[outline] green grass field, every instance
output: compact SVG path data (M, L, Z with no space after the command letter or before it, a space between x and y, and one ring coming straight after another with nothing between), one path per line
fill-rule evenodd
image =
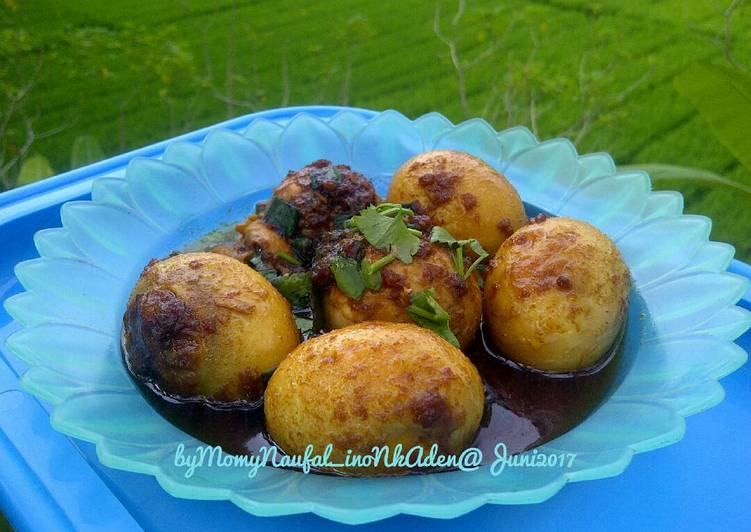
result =
M234 116L270 107L319 103L344 104L379 109L394 108L413 118L434 109L455 120L481 115L498 128L524 123L544 138L565 134L574 140L581 152L605 150L620 164L664 163L706 169L722 176L728 181L701 180L691 176L655 179L655 188L683 191L687 212L707 214L715 220L713 238L735 244L740 258L751 259L751 173L717 140L695 108L674 89L673 79L695 61L751 63L751 5L739 5L733 15L724 16L730 0L601 1L596 3L573 0L439 2L438 17L435 3L416 0L385 2L356 0L307 3L288 1L113 1L96 5L82 1L4 0L0 5L0 79L6 95L28 86L28 93L17 106L30 120L37 137L25 155L43 154L56 173L93 158L115 154ZM22 149L27 132L20 111L10 122L2 142L10 156ZM14 185L12 171L5 176L5 187ZM71 156L74 140L80 136L76 156Z

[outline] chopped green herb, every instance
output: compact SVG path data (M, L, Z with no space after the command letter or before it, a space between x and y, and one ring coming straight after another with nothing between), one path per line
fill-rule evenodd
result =
M356 229L362 233L371 245L379 249L392 253L403 262L408 264L412 262L412 256L417 252L420 242L420 231L407 227L403 217L414 212L398 204L385 204L368 207L352 218L347 223L348 227Z
M290 254L283 251L280 251L277 253L277 257L292 265L299 266L301 265L301 263L297 258Z
M376 211L384 216L388 216L393 217L397 215L410 216L414 214L413 210L401 204L395 203L382 203L375 206Z
M464 266L463 247L459 246L455 249L454 258L454 265L456 270L460 275L464 276Z
M355 260L347 257L335 257L330 264L330 268L333 274L338 287L345 294L349 297L355 299L360 299L366 287L364 279Z
M453 260L456 271L466 280L476 268L477 269L480 265L489 255L482 247L477 239L456 240L445 228L436 225L432 230L430 242L446 244L449 248L454 250ZM477 255L477 259L465 271L464 264L463 247L468 246Z
M434 226L431 235L431 243L442 243L450 245L456 243L457 241L446 229L440 226Z
M278 197L274 197L266 210L264 217L265 222L277 228L284 236L289 237L295 233L300 213L296 208Z
M278 276L270 281L289 302L294 307L301 307L307 305L312 291L312 283L310 275L306 272L297 272Z
M369 271L374 273L378 271L392 262L396 259L396 256L392 253L385 256L371 264L369 262L368 265Z
M429 329L433 331L453 345L459 348L459 342L449 327L449 315L440 305L435 298L435 290L432 288L418 292L411 295L411 304L406 310L415 323L422 327Z
M306 340L312 337L317 332L321 331L322 327L320 318L314 309L317 299L315 291L313 291L310 298L306 299L305 305L291 308L294 319L303 339Z
M295 315L294 319L298 328L303 336L303 338L312 331L314 322L313 319L307 317L303 317Z
M343 178L343 176L339 170L335 166L331 165L324 170L323 175L319 175L314 173L311 180L311 186L314 190L320 188L322 184L328 181L341 182Z
M337 182L341 181L343 177L339 170L335 166L331 165L331 166L327 167L326 172L324 176L324 180L332 180Z
M296 255L300 258L303 263L308 264L312 261L315 253L315 247L313 241L309 238L302 236L294 238L291 242L291 245L294 250Z
M394 254L389 254L374 262L375 263L371 263L367 259L363 258L361 262L361 272L366 288L373 290L378 290L381 288L382 280L380 270L397 258Z
M367 259L363 259L361 263L361 274L366 288L372 290L380 290L382 283L382 277L380 271L372 269L371 265Z
M312 190L325 194L327 193L326 186L327 183L341 183L343 179L342 173L333 165L329 165L321 172L314 172L311 176L310 185Z
M260 256L261 255L255 255L249 259L249 263L257 272L261 274L270 281L274 278L278 276L276 270L271 266L264 262Z
M333 220L334 229L343 229L347 227L347 221L354 215L351 213L342 213L336 215Z
M249 260L250 264L256 271L264 276L290 303L294 307L299 307L306 306L309 302L312 291L312 281L309 273L305 272L301 272L279 275L275 269L263 261L260 256L256 255Z

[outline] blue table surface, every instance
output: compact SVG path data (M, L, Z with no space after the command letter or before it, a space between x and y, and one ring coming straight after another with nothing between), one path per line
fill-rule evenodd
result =
M722 381L727 396L720 405L689 418L685 437L677 444L636 456L623 474L613 478L569 484L548 501L537 505L507 506L487 505L455 520L431 520L410 516L399 516L360 527L370 529L411 530L427 526L434 530L508 529L519 530L561 529L618 530L751 530L751 367L747 364ZM25 370L24 364L4 350L0 351L0 507L16 530L181 530L248 529L252 530L351 529L309 514L270 518L253 517L228 502L182 500L166 494L152 477L107 468L99 464L94 447L54 431L49 424L48 406L19 390L18 378ZM0 301L22 289L11 271L16 262L37 256L31 236L39 229L60 226L59 207L64 201L87 198L93 177L118 171L134 156L156 156L163 151L165 143L161 143L0 195ZM284 121L300 109L290 108L242 117L180 137L199 142L212 127L242 128L258 116ZM18 327L0 308L0 345ZM321 116L330 116L337 107L305 108ZM735 261L732 270L751 277L751 267ZM751 333L747 332L738 343L751 352ZM751 309L751 294L747 294L743 305ZM373 112L360 110L365 117Z

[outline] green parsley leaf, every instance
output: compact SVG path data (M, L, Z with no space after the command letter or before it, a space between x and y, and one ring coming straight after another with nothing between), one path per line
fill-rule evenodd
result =
M362 211L347 222L348 227L356 229L362 233L370 244L378 249L392 253L403 262L408 264L412 262L412 256L419 250L420 239L418 235L422 234L417 230L408 228L402 217L413 212L398 204L382 204L378 206L370 206Z
M365 287L371 290L380 290L382 283L382 277L379 269L375 269L371 263L367 259L363 258L361 262L361 272Z
M432 288L411 294L411 304L406 310L415 323L422 327L429 329L433 331L453 345L458 348L460 347L458 340L449 327L449 315L440 305L435 298L435 290Z
M466 280L472 273L489 255L482 247L477 239L470 239L458 240L451 235L445 228L439 226L435 226L432 231L430 239L431 243L439 243L447 245L449 248L454 250L453 260L456 271ZM464 268L463 247L468 246L478 257L465 272Z
M361 271L366 288L373 290L378 290L381 288L382 278L380 270L397 258L394 254L389 254L371 264L366 258L363 258L361 262Z
M441 243L451 245L455 244L457 241L446 229L440 226L434 226L432 230L430 239L431 243Z
M330 268L333 274L338 287L345 294L351 298L356 299L360 299L366 287L365 281L358 267L357 261L351 258L345 257L335 257L330 264Z
M312 293L312 281L309 273L305 272L299 272L279 275L275 269L263 261L260 256L256 255L249 260L250 264L256 271L264 276L290 303L294 307L303 307L309 304Z
M301 307L307 305L312 291L312 283L310 275L306 272L297 272L278 276L270 281L289 302L294 307Z
M301 265L301 263L297 258L290 254L283 251L279 251L277 254L277 257L292 265L299 266Z
M413 210L401 204L395 203L390 203L387 202L376 205L375 208L379 213L390 217L394 217L398 215L410 216L414 214Z

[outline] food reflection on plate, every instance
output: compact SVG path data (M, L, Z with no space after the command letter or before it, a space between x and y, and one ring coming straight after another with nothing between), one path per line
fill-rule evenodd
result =
M599 230L581 221L539 215L528 221L520 196L506 178L484 162L464 152L436 151L417 155L396 171L385 202L380 200L370 180L346 166L320 160L290 174L223 242L197 252L177 253L147 265L132 292L123 321L123 351L128 370L150 403L167 419L208 444L221 445L226 452L251 454L267 444L291 454L303 454L308 443L319 451L331 443L334 462L350 452L367 453L377 446L438 447L443 454L455 455L471 445L488 451L498 442L517 453L546 442L579 424L605 397L613 380L625 327L631 277L615 244ZM337 469L338 474L372 475L409 473L375 467L367 469Z

